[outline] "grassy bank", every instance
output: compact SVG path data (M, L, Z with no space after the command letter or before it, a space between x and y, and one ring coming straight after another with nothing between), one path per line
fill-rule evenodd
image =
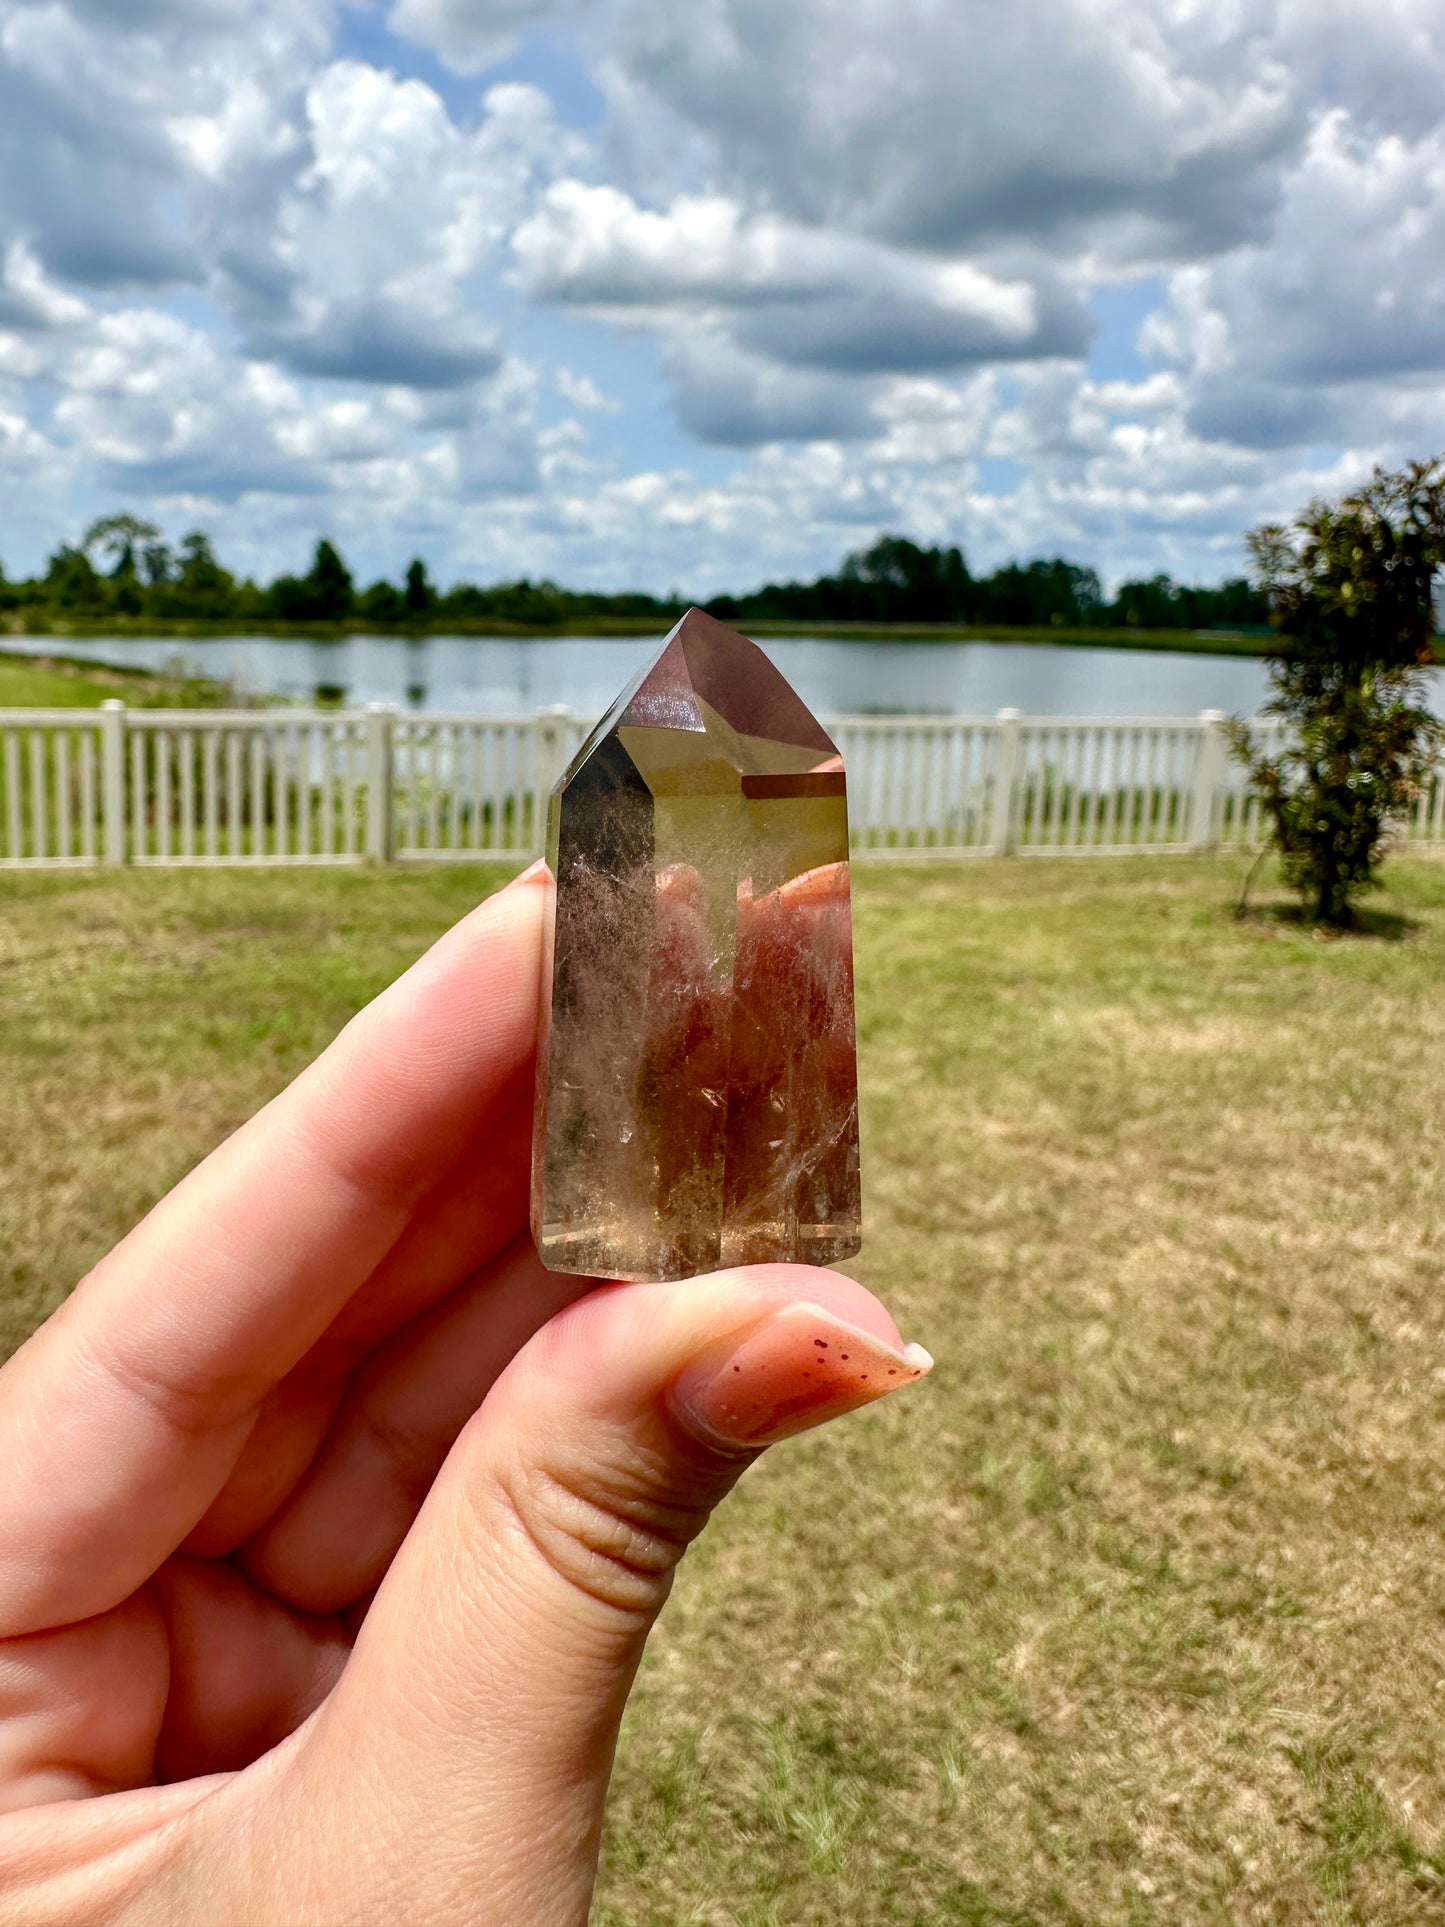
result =
M736 625L754 637L814 636L837 640L931 642L985 641L1154 650L1199 654L1259 656L1269 639L1262 634L1168 629L932 624L880 624L739 620ZM95 622L55 617L27 618L23 612L9 617L9 634L59 638L119 636L195 639L253 633L307 640L332 640L355 634L403 634L417 637L431 632L425 625L396 631L357 621L329 624L247 623L239 620L203 622L115 616ZM454 619L431 626L436 633L499 637L549 637L581 633L600 636L660 636L670 624L667 617L588 616L568 625L529 625L498 619Z
M230 698L224 688L212 682L67 661L64 657L44 655L20 657L0 653L0 707L80 708L95 707L108 698L118 698L136 707L172 706L208 707Z
M1445 1647L1441 1634L1445 1157L1439 1098L1445 1050L1445 866L1394 864L1369 937L1326 943L1277 918L1231 922L1238 863L1103 859L860 874L857 895L868 1241L857 1268L940 1359L934 1379L895 1402L782 1449L755 1469L684 1569L646 1663L622 1747L598 1918L609 1927L1152 1927L1435 1922L1445 1916ZM155 1196L289 1075L480 891L489 872L435 874L164 874L0 878L0 1315L12 1343Z

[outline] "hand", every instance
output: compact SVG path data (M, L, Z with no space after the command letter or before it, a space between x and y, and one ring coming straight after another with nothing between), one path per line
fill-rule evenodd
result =
M866 1290L835 1272L767 1265L668 1286L605 1286L544 1271L524 1230L543 890L534 871L487 902L351 1023L323 1057L160 1203L0 1373L0 1917L12 1927L381 1927L555 1927L586 1920L616 1728L643 1645L683 1550L760 1446L897 1387L928 1367Z

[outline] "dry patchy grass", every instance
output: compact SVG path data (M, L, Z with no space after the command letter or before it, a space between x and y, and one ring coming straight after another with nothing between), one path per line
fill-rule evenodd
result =
M1143 1927L1145 1923L1409 1923L1445 1920L1445 1585L1440 1548L1445 1431L1441 1237L1445 1208L1445 867L1397 865L1372 938L1323 943L1276 917L1238 926L1228 916L1237 865L1103 860L864 874L857 884L869 1241L858 1269L941 1360L928 1385L764 1459L687 1562L646 1662L623 1741L598 1912L604 1925ZM271 1092L479 891L477 872L440 875L157 875L0 881L0 1286L12 1341L165 1185Z
M295 1074L352 1015L509 871L460 869L448 875L329 872L50 874L0 873L0 1356L4 1355L150 1204Z

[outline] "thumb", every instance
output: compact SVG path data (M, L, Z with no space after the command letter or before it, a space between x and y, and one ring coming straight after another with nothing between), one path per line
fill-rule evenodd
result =
M350 1868L325 1903L337 1917L431 1927L483 1920L554 1927L587 1920L605 1795L620 1717L647 1636L686 1548L759 1447L865 1403L925 1373L932 1361L918 1347L903 1348L890 1316L864 1288L837 1273L790 1265L749 1268L672 1285L605 1286L560 1313L519 1353L456 1443L366 1619L341 1682L304 1736L292 1764L306 1774L305 1797L280 1803L311 1839L331 1839ZM336 1803L330 1826L315 1811L316 1799ZM296 1864L280 1841L272 1865Z

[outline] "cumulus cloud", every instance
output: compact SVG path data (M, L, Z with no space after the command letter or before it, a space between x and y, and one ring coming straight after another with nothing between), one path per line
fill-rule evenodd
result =
M525 493L537 485L538 465L530 376L525 369L504 367L493 386L436 419L423 398L405 387L339 394L313 388L263 360L235 360L203 330L153 310L138 307L101 316L84 336L59 351L51 365L64 392L53 413L60 442L83 450L99 484L125 498L140 495L195 498L228 505L257 493L305 499L326 496L387 500L399 514L414 508L435 488L446 497L508 489Z
M387 25L397 35L430 48L458 73L473 74L506 58L522 31L542 23L551 24L578 16L585 8L585 0L502 0L395 0L387 16Z
M740 347L722 327L706 325L675 331L663 364L673 386L674 404L681 424L702 442L721 447L741 448L783 440L854 440L868 435L873 425L869 407L876 385L823 372L792 369Z
M0 271L0 324L23 329L51 330L72 327L88 319L91 311L84 301L55 284L47 274L26 240L14 237L6 246Z
M209 212L205 186L194 169L199 131L207 122L232 123L231 145L239 144L239 122L250 125L250 149L262 152L282 141L300 91L330 33L330 0L258 0L254 6L140 4L75 6L56 0L0 0L0 240L27 235L50 271L96 289L154 287L203 278L205 257L197 243Z
M619 85L644 89L659 110L701 135L715 156L719 182L812 224L840 225L894 242L943 250L1026 236L1068 250L1108 247L1118 259L1217 248L1256 232L1272 204L1272 165L1298 133L1304 116L1264 8L1240 3L1205 9L1172 0L1037 0L1004 9L986 0L846 0L792 0L702 0L682 11L635 0L616 9L612 67Z
M1099 566L1110 577L1168 566L1187 574L1235 572L1240 566L1238 530L1303 498L1315 484L1302 466L1280 470L1256 451L1228 450L1203 442L1184 422L1181 395L1168 377L1096 384L1073 369L953 381L909 377L883 382L872 398L873 436L854 450L835 440L757 448L723 480L705 480L686 469L562 478L542 516L514 510L501 524L522 567L552 573L569 557L574 579L664 581L677 572L698 592L834 567L843 550L864 545L879 528L904 528L926 541L960 542L979 568L1022 554L1060 551ZM1016 464L1019 480L1003 490L985 481L985 465Z
M581 309L612 324L660 333L679 420L698 439L727 447L781 439L856 438L870 431L874 378L903 370L944 371L992 361L1082 354L1092 328L1079 297L1037 264L1032 277L960 259L947 260L742 209L724 195L681 195L663 209L649 209L612 185L565 178L552 183L512 236L516 282L535 299Z
M823 566L882 526L966 543L977 561L1058 548L1106 567L1238 568L1240 529L1385 459L1445 441L1445 16L1436 0L1377 0L1365 31L1346 0L1139 0L693 0L390 0L397 58L346 56L344 0L0 0L0 552L130 498L204 520L268 569L268 548L322 523L391 567L403 542L447 567L709 586ZM541 82L561 40L607 101L606 123L582 135L561 125L543 84L486 85L485 69L518 44ZM1087 373L1095 292L1163 287L1137 338L1144 372L1106 382ZM425 47L474 84L426 85L402 41Z
M102 482L121 490L192 494L230 502L251 489L281 489L299 495L319 493L323 479L313 462L286 445L284 430L303 410L297 389L260 364L235 367L206 334L170 316L144 309L124 309L100 318L89 339L75 347L60 367L65 391L55 410L55 426L95 464Z
M864 373L908 367L948 367L998 357L1082 352L1089 328L1081 306L1053 288L1046 297L1026 279L999 275L966 260L941 261L760 214L750 218L724 196L681 195L665 210L646 209L613 186L566 179L553 183L512 239L521 285L536 297L592 308L616 320L635 312L647 320L725 316L739 347L789 365Z
M558 392L569 404L584 411L615 414L622 411L623 405L617 398L604 392L591 377L564 365L557 369L555 379Z
M1180 271L1173 279L1168 304L1145 325L1144 344L1158 359L1179 369L1191 386L1191 421L1207 437L1269 448L1331 441L1386 446L1403 431L1445 438L1440 396L1445 387L1445 134L1436 126L1413 142L1391 134L1369 137L1339 107L1322 116L1285 184L1279 222L1270 243Z
M257 500L386 499L398 519L438 500L536 491L541 473L530 374L509 359L502 332L479 301L481 271L528 204L535 178L576 158L543 93L526 85L491 88L473 125L458 126L433 90L358 61L329 59L334 9L323 3L94 6L0 0L0 156L26 132L3 116L7 98L23 99L36 140L24 168L0 168L0 379L22 384L5 396L7 476L20 449L77 478L81 495L227 505L239 522ZM187 286L210 298L215 314L178 318L167 298ZM79 245L80 211L100 232Z
M541 91L521 84L494 88L486 96L482 121L471 133L456 127L434 90L353 60L324 67L307 90L305 106L310 163L288 187L271 222L244 251L231 248L219 268L254 352L274 357L298 372L375 382L446 388L468 383L495 372L503 357L497 333L467 298L466 285L520 215L534 177L568 146Z

